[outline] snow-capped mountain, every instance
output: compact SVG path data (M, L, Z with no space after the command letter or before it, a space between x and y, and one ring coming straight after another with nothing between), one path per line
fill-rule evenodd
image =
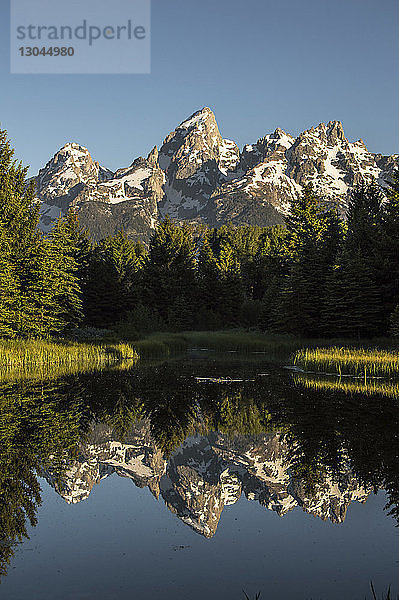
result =
M336 523L343 522L350 503L354 501L365 502L371 490L363 487L348 467L336 477L331 474L313 491L309 491L301 478L296 476L289 457L288 443L284 435L273 433L254 436L238 436L233 439L219 433L190 436L169 458L165 457L151 434L151 426L148 420L144 420L132 428L124 444L114 440L111 430L105 426L96 425L86 443L82 444L79 459L66 463L62 482L49 471L45 474L47 480L68 503L76 503L88 498L93 487L103 479L113 474L129 478L138 487L147 487L156 498L162 497L168 509L196 532L210 539L215 533L224 507L236 503L243 493L249 501L254 501L282 516L296 507L319 518Z
M164 141L159 151L155 147L147 158L137 158L129 167L119 169L114 173L95 162L86 148L73 143L67 144L41 169L37 178L38 199L41 203L41 222L43 230L48 230L54 220L71 206L78 210L82 224L90 229L94 237L101 238L123 227L131 236L147 238L160 219L168 213L173 219L206 223L211 226L219 226L225 223L265 225L283 222L291 201L301 190L302 185L312 183L319 197L336 204L344 214L350 189L358 182L374 178L383 186L395 167L399 169L399 155L385 156L369 152L363 141L349 142L339 121L324 123L305 131L295 138L279 129L246 146L240 151L234 141L223 139L212 110L205 107L180 124Z
M206 215L209 199L216 188L225 181L238 165L240 158L239 150L234 142L222 139L213 113L208 107L194 114L194 115L177 127L165 140L160 150L159 157L159 164L166 174L165 195L160 207L161 214L167 214L180 220L202 218L206 221Z
M41 203L41 226L44 231L48 231L54 221L72 207L78 211L81 223L90 230L93 236L98 239L112 234L122 227L133 236L139 238L146 238L155 227L158 219L158 204L163 197L164 174L158 166L158 153L155 147L147 158L137 158L129 167L119 169L114 173L94 162L88 150L77 144L69 143L57 152L44 168L40 170L37 178L38 196Z

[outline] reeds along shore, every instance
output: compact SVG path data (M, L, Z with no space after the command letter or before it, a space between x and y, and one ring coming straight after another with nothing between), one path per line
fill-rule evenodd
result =
M399 355L397 351L361 348L353 348L335 347L325 348L321 347L317 348L298 350L294 357L294 364L306 371L314 371L328 374L345 375L350 375L354 377L361 377L367 379L367 377L397 377L399 374Z
M38 339L16 340L0 340L0 372L6 373L12 370L30 371L34 369L49 373L60 368L64 370L87 370L106 367L128 361L133 361L143 358L162 358L191 349L208 349L216 351L231 351L245 353L255 352L268 353L283 353L288 356L297 346L294 342L271 338L262 334L243 332L189 332L187 333L164 333L154 334L142 339L122 342L111 340L92 343L62 340L42 340Z
M104 368L124 362L131 363L140 359L163 358L189 350L223 352L234 352L244 355L264 355L265 361L274 362L282 366L293 363L305 371L309 371L365 378L376 377L394 377L399 375L399 354L394 350L341 347L335 346L328 347L328 340L305 340L296 338L268 335L257 332L239 331L193 332L172 333L164 332L149 335L141 339L120 341L111 338L96 342L80 342L60 339L46 340L35 339L21 340L0 340L0 372L40 370L45 374L51 375L53 369L75 370L86 370Z
M335 392L347 394L360 394L363 396L382 396L395 399L399 398L399 383L394 381L387 381L379 379L370 379L365 382L361 379L341 378L327 378L321 375L295 374L294 379L295 383L307 389L323 392Z
M62 341L32 340L0 340L0 370L5 371L18 368L23 370L35 367L42 367L49 370L56 367L79 366L83 368L96 365L105 366L114 364L125 359L137 359L138 357L131 345L124 343L98 343L94 344Z
M96 370L105 368L128 367L140 359L163 359L191 349L229 352L263 354L272 357L287 359L297 346L291 341L271 338L262 334L243 332L204 332L164 333L154 334L142 339L121 342L113 340L97 342L83 342L60 340L0 340L0 379L20 378L24 376L45 378L74 372Z

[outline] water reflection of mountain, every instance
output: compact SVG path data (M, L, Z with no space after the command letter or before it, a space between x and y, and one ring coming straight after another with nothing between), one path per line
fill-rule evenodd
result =
M348 467L337 476L327 475L321 484L310 490L303 478L295 473L290 456L289 445L284 434L272 433L254 436L239 435L233 439L219 433L190 436L167 460L152 437L149 420L144 420L132 428L123 444L114 440L110 429L102 425L96 426L87 442L81 447L79 458L68 463L61 481L53 481L50 470L47 474L47 480L68 503L76 503L88 497L94 485L114 473L120 476L129 478L140 488L147 487L156 498L162 497L167 507L195 531L207 537L212 537L215 533L224 507L233 504L244 494L247 499L258 502L267 509L274 511L281 516L298 506L307 512L324 520L329 519L334 523L343 523L349 504L353 501L364 502L371 490L370 486L362 486Z
M0 388L0 574L5 573L15 545L27 537L28 525L34 525L41 498L38 476L45 476L54 488L70 503L86 500L95 484L112 474L130 478L138 487L146 487L187 525L206 537L214 536L224 506L235 503L242 495L281 515L297 507L320 518L341 524L351 501L365 501L370 492L382 489L387 491L389 513L399 520L399 409L396 388L382 395L374 388L365 390L298 379L261 361L233 362L213 360L136 366L131 370L65 376L52 381L26 380L5 382ZM224 377L244 380L234 383L198 384L195 376Z

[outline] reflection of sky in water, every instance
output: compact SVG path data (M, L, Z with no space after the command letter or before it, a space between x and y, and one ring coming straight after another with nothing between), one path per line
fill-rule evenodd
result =
M264 597L276 599L322 597L328 599L343 597L363 598L368 592L368 583L371 577L379 589L398 580L397 551L397 532L382 511L385 500L384 493L372 497L363 505L355 503L351 505L344 525L332 525L296 509L282 518L255 503L242 499L225 510L216 534L211 540L199 536L167 510L161 500L157 502L147 489L137 489L127 480L114 475L94 489L89 499L70 507L44 483L44 504L39 513L39 524L18 554L3 589L4 597L11 600L35 597L45 600L94 599L98 600L139 598L166 599L240 598L242 589L254 592L261 589Z

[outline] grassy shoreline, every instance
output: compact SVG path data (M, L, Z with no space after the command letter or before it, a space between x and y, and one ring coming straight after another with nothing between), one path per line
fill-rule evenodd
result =
M138 356L130 344L109 342L95 343L86 343L62 340L43 340L34 339L30 340L0 340L0 370L5 371L17 369L42 368L51 370L56 367L69 367L76 366L84 368L90 365L107 366L115 364L123 360L130 359L138 360Z
M399 352L386 349L362 347L364 348L342 347L333 346L328 348L324 347L312 348L308 348L297 351L294 358L294 364L307 372L312 372L330 374L341 376L351 376L365 379L369 378L384 377L382 378L397 377L399 374Z
M216 331L171 333L167 332L154 333L135 340L116 340L112 334L100 340L73 341L64 339L42 340L0 340L0 372L40 370L44 373L57 369L72 370L85 370L106 368L120 364L124 361L128 364L141 359L162 359L189 350L261 355L282 365L294 364L307 371L324 372L357 376L384 376L399 375L399 355L393 350L396 346L390 339L383 339L355 347L353 343L342 341L340 347L334 346L334 340L308 340L282 336L277 336L256 332L234 330L232 331Z

